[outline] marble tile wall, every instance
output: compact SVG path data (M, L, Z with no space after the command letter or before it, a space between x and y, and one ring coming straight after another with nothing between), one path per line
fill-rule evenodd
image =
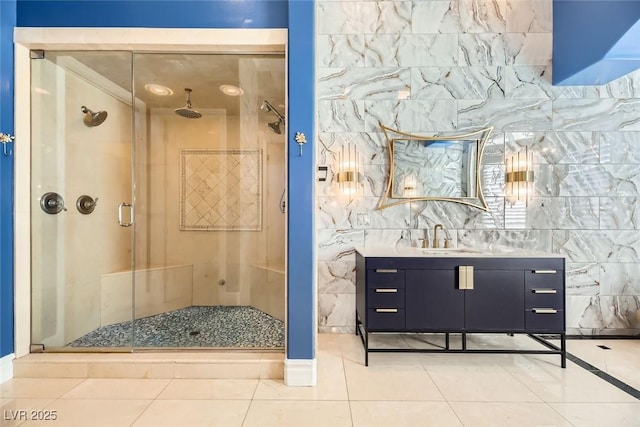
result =
M325 332L354 332L355 245L412 246L439 222L458 244L485 247L501 245L555 252L567 256L567 327L570 334L601 335L640 334L640 70L602 86L552 87L552 0L317 1L317 91L318 125L317 164L331 166L329 180L317 183L318 303L319 330ZM375 210L388 178L388 153L378 122L403 131L431 135L439 132L476 130L491 125L495 127L484 155L482 181L490 212L444 202L418 202ZM528 206L504 202L504 157L527 145L535 154L536 191ZM334 178L338 150L346 143L355 144L363 157L364 184L361 196L350 200L339 193Z

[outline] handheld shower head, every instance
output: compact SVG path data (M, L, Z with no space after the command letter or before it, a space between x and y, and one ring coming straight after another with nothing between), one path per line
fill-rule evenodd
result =
M189 88L185 88L186 98L186 107L180 108L174 110L175 113L182 117L189 118L201 118L202 114L197 111L192 109L190 96L192 91L193 90Z
M95 127L101 125L106 119L109 114L105 111L93 112L85 106L81 106L81 110L84 114L83 122L86 126L91 127Z
M284 116L279 113L267 100L264 100L261 106L260 105L260 110L266 112L272 112L276 116L278 120L274 122L268 122L268 126L271 131L277 134L281 134L280 124L285 124L285 120Z

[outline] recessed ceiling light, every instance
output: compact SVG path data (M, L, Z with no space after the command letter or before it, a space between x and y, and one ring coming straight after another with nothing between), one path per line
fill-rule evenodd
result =
M244 93L243 89L237 86L224 84L218 87L223 94L230 96L240 96Z
M162 96L168 96L173 94L173 91L169 88L165 86L157 84L150 84L152 83L144 85L145 89L155 95Z

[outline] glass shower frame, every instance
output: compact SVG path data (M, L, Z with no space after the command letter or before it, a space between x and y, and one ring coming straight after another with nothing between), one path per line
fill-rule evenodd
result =
M129 312L131 321L141 314L149 314L144 306L149 298L146 296L136 295L139 289L150 286L146 278L137 277L142 269L139 267L143 264L146 264L146 270L153 272L157 269L155 260L157 260L158 256L148 255L155 249L163 247L155 242L146 242L147 258L144 262L144 251L140 251L140 236L148 236L153 235L148 230L140 229L145 226L145 222L139 219L145 214L144 209L145 204L139 203L140 192L143 186L142 181L137 175L141 171L140 163L145 163L138 148L149 139L140 136L142 134L149 131L150 127L147 123L143 128L137 125L130 126L131 130L130 142L131 148L129 154L131 157L131 169L129 173L131 182L131 192L128 198L121 197L118 204L120 212L120 222L126 225L130 222L134 222L131 227L121 227L123 231L129 232L130 248L127 252L130 253L130 273L123 273L121 268L117 268L116 272L105 274L102 280L107 282L117 280L119 274L120 276L129 274L129 285L120 286L119 296L124 292L129 294L131 298L130 310L122 307L115 309L111 306L113 315L117 317L117 315L122 316L122 313ZM135 114L138 107L136 95L135 70L134 65L136 52L131 52L132 85L133 87L131 104L135 107L131 109L130 122L134 123L142 117L149 117L148 113L140 114ZM134 330L132 327L128 341L129 345L103 348L101 350L114 351L129 351L141 347L134 341ZM86 214L82 215L67 200L67 211L60 211L63 215L71 212L81 220L91 218L91 214ZM96 213L100 212L101 207L108 204L112 207L115 205L115 201L96 196L97 200L95 207ZM170 260L171 256L166 253L159 256L164 259L160 264L160 268L166 271L163 274L166 274L167 266L176 262ZM278 269L270 260L262 260L262 264L266 266L265 270L267 275ZM38 184L34 182L32 198L35 201L38 196L37 193L41 193L40 188L36 188ZM35 249L33 255L34 265L38 259L37 248L38 244L33 244ZM86 126L87 130L81 127L82 131L89 132L97 130L97 127L90 127L85 124L81 126ZM90 304L85 304L84 309L89 312L95 311L95 307ZM61 218L57 215L46 216L46 219ZM109 118L115 121L113 113L104 123L109 123ZM280 261L276 260L276 265L279 261L284 265L284 252ZM64 350L59 346L48 346L57 350ZM38 304L34 303L32 309L35 314ZM206 277L209 271L199 271ZM38 279L37 274L34 274L34 284ZM36 206L33 206L33 213L37 212ZM40 324L46 324L45 320L41 319ZM95 171L99 170L100 165L96 165ZM37 124L34 122L34 136ZM284 292L281 297L284 306ZM104 309L101 308L99 313L104 314ZM32 342L39 342L35 336ZM215 286L225 286L219 282ZM78 299L83 302L81 294ZM75 193L70 199L75 199ZM173 119L180 117L169 116ZM97 108L93 106L88 106L88 108ZM87 192L78 190L73 192ZM34 163L33 170L37 169ZM92 347L91 352L97 349ZM131 207L135 207L135 209L128 210ZM255 105L256 110L260 105ZM81 352L88 349L82 348ZM181 267L179 261L177 267ZM108 292L102 289L102 293ZM85 243L88 241L80 239ZM67 350L78 350L76 348ZM144 132L139 131L144 128ZM57 300L61 300L58 295ZM143 56L148 54L139 54ZM82 323L82 321L73 323ZM36 154L33 158L37 158ZM78 305L82 306L82 302ZM75 118L70 120L77 120ZM278 199L280 195L278 192ZM40 202L41 196L38 200ZM37 236L34 240L36 242ZM166 244L164 250L166 251ZM65 138L65 144L67 143ZM282 150L285 150L283 146ZM284 238L284 232L282 237ZM112 319L106 322L114 320Z

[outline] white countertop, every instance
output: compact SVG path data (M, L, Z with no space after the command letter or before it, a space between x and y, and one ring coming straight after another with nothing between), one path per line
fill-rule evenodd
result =
M564 255L515 248L503 247L493 247L487 250L483 250L474 248L460 247L450 248L446 249L442 248L436 249L432 248L402 247L359 246L354 249L362 255L366 257L449 257L462 258L466 257L473 258L503 258L507 257L514 258L564 258Z

